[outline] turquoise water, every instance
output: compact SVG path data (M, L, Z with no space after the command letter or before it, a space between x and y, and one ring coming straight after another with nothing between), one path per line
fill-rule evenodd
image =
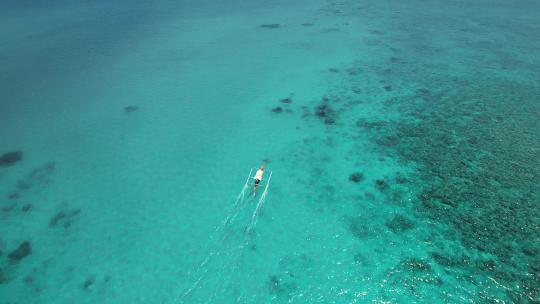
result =
M38 1L0 3L0 138L0 303L540 303L540 62L540 6L539 2L464 1L202 1L119 2L81 1ZM248 172L265 160L273 176L263 203L261 193L240 195Z

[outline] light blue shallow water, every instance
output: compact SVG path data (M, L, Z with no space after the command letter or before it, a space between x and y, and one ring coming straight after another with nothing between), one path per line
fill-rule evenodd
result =
M0 303L532 303L540 301L540 190L540 149L539 56L540 8L537 2L385 1L187 1L154 3L90 1L24 2L7 1L0 5L0 162ZM248 172L265 160L273 175L264 203L261 188L255 197L240 195Z

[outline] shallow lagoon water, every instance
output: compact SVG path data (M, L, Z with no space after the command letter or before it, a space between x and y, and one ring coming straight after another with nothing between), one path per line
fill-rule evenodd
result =
M540 154L539 92L540 8L536 2L447 2L257 1L129 3L63 2L47 5L37 1L23 5L12 1L1 4L0 59L2 72L0 167L0 292L3 303L516 303L539 302ZM235 201L250 169L266 159L274 175L265 201L253 225L257 198Z

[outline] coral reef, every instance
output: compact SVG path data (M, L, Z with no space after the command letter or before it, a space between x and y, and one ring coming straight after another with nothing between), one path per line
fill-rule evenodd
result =
M76 210L68 211L60 211L53 216L49 222L49 227L53 228L57 226L58 224L62 223L64 228L69 228L71 225L72 221L74 217L80 214L80 209L74 209Z
M277 29L282 27L282 25L280 24L274 23L272 24L263 24L259 26L260 28L271 29Z
M29 241L24 241L14 250L8 255L8 257L11 263L17 263L32 253L31 245Z
M524 292L517 290L507 291L510 300L517 302L537 297L540 293L540 272L533 265L538 265L538 256L529 254L537 251L537 246L531 247L530 240L537 238L540 214L537 204L540 200L540 150L540 125L539 120L540 104L527 101L535 99L527 96L527 92L535 94L526 87L520 88L515 85L510 89L506 83L481 89L472 86L456 95L441 99L429 90L421 87L414 92L422 96L407 107L400 107L402 118L395 122L358 121L357 126L371 131L372 140L388 153L392 153L404 162L417 164L420 178L416 180L405 180L400 176L396 176L396 182L400 184L407 182L419 190L417 210L419 216L425 216L444 225L449 225L456 231L464 248L497 257L492 261L479 260L459 255L455 256L432 253L432 257L440 266L464 269L469 272L488 275L507 285L521 285ZM401 231L409 226L399 218L386 223L393 231ZM520 256L521 262L515 263L516 255ZM516 96L510 92L520 92ZM504 119L512 116L517 119Z
M398 214L391 218L393 219L387 221L385 225L392 231L395 233L398 233L406 231L414 228L415 227L413 223L410 219L405 216Z
M290 98L284 98L279 101L282 103L286 104L290 104L294 101Z
M135 112L139 110L139 107L138 106L130 105L129 106L125 106L124 108L124 112L127 113L131 113Z
M283 108L278 106L278 107L273 108L271 111L274 113L279 113L283 112Z
M349 180L354 183L358 183L364 180L365 177L364 176L362 173L357 172L355 173L354 173L349 176Z
M19 151L14 151L3 153L5 154L0 155L0 167L9 167L22 160L23 156L22 151L18 150Z

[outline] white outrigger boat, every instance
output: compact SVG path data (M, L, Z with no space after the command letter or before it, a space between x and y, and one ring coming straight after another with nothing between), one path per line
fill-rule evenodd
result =
M252 192L254 197L256 194L256 192L259 186L264 185L264 189L263 193L265 194L266 193L272 176L272 172L270 171L268 178L266 181L262 181L265 179L263 178L265 171L265 163L263 163L261 167L259 169L255 168L251 168L250 172L246 180L244 187L244 189L247 189L248 187L252 187ZM256 172L253 174L254 170Z

